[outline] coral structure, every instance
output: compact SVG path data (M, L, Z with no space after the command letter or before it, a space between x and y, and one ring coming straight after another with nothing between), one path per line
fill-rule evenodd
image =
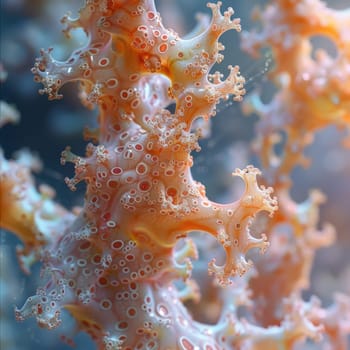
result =
M334 10L329 8L322 2L318 0L305 0L301 1L287 0L272 1L263 11L256 10L255 19L260 21L263 28L261 32L243 33L243 48L256 57L260 49L268 46L272 51L275 63L271 78L279 90L270 105L263 105L257 96L253 96L253 103L255 108L262 117L258 127L260 138L258 146L262 148L261 159L264 167L269 168L278 167L278 178L272 179L274 183L279 184L288 181L291 170L296 164L307 165L307 160L303 155L304 147L311 143L315 132L319 129L333 124L339 127L349 129L350 125L350 74L349 70L350 54L350 40L349 36L350 20L350 10ZM336 48L335 57L325 50L319 49L314 52L311 39L323 36L330 39ZM280 141L278 135L283 130L287 135L288 140L283 157L278 161L272 154L274 145ZM277 170L273 176L277 177Z
M85 206L72 212L53 202L54 190L44 186L37 192L30 171L34 164L0 159L1 226L15 233L25 244L18 254L23 270L29 272L31 264L38 259L42 262L41 285L34 296L28 298L23 307L16 310L16 319L23 320L34 315L41 327L51 329L60 325L62 308L68 310L76 320L79 329L88 333L99 349L159 349L290 349L307 337L319 340L323 330L334 343L346 346L344 337L348 312L338 317L349 305L347 298L339 294L336 305L325 310L315 297L309 302L301 301L300 290L306 287L315 248L333 241L333 230L328 225L323 233L317 232L318 206L324 197L315 190L308 201L299 205L290 200L288 174L298 161L300 145L305 145L312 128L299 140L293 128L301 121L282 117L277 127L264 116L260 124L262 131L261 156L266 173L262 180L267 186L258 184L259 170L250 165L233 173L244 181L245 189L237 201L226 204L215 203L207 198L204 185L194 180L191 173L193 162L191 152L200 150L198 142L203 130L194 122L199 118L208 120L215 115L217 104L230 98L240 102L245 92L238 66L229 66L228 76L211 71L214 65L223 61L223 46L218 40L225 31L242 29L231 7L222 13L220 3L208 3L213 18L200 17L197 29L185 38L164 26L153 0L86 0L76 19L66 16L62 19L67 37L74 28L82 28L89 39L85 46L73 52L65 62L54 60L51 49L42 51L33 68L34 78L44 86L40 91L51 99L61 99L60 88L68 82L79 81L81 102L88 107L98 106L98 129L86 130L85 137L91 139L84 157L73 154L68 146L62 153L61 163L74 163L75 176L65 181L73 192L79 182L86 182ZM198 257L197 247L209 261L209 273L216 280L215 295L222 303L217 323L209 325L194 320L184 303L190 299L200 300L199 287L191 277L192 261ZM254 265L245 255L256 247L264 252L269 245L265 233L258 237L251 232L254 217L263 212L275 217L266 224L268 236L272 244L270 258L261 262L255 271L247 272ZM217 264L213 255L217 250L207 251L206 240L191 239L186 236L192 231L203 231L216 238L225 251L224 265ZM285 156L273 170L269 164L277 158L270 152L276 138L269 133L279 131L279 124L289 135ZM274 232L282 224L290 225L291 238ZM252 315L248 319L238 318L241 305ZM277 215L277 199L273 197L271 185L275 186L281 209ZM246 38L255 49L260 48L258 38ZM350 119L344 112L341 116L342 125ZM210 298L209 293L203 290L203 298ZM343 100L342 89L336 97Z
M257 125L257 138L254 145L263 166L264 182L274 188L279 204L279 212L267 224L267 234L271 244L270 254L257 263L257 275L248 282L252 292L252 298L256 301L254 313L259 323L266 326L281 323L280 309L283 304L283 298L298 295L309 287L310 273L317 248L328 246L334 242L336 232L331 224L325 224L319 230L319 206L326 201L326 196L316 189L311 190L308 199L298 204L292 199L291 192L293 185L290 176L294 168L299 165L306 166L311 162L304 155L305 147L312 143L316 131L331 125L349 130L350 126L350 51L350 14L349 10L336 10L328 8L324 3L318 0L278 0L271 2L262 9L256 9L254 19L261 23L261 31L243 32L242 47L255 57L266 47L271 50L274 61L274 68L270 73L269 78L277 88L277 92L269 103L264 105L257 90L246 100L244 108L247 113L253 111L259 115L260 119ZM330 327L324 326L332 341L332 349L347 349L346 333L339 324L343 322L349 326L349 315L345 312L337 317L342 320ZM313 50L313 40L323 37L331 39L336 48L336 53L329 53L323 49ZM342 295L343 310L349 309L349 300ZM336 298L336 306L340 299Z

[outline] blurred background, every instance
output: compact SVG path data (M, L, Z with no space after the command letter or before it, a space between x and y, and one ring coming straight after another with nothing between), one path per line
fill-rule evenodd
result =
M16 107L22 117L17 125L5 125L0 131L0 144L9 159L17 149L26 148L37 153L43 161L44 169L35 176L38 183L47 183L56 189L58 202L68 207L82 204L85 185L79 184L77 192L72 193L64 183L64 177L72 175L73 169L69 166L62 167L59 161L61 151L69 144L75 154L84 154L86 144L82 139L83 127L94 123L96 111L89 111L80 105L75 84L63 87L64 100L48 102L47 97L38 95L39 84L34 83L30 70L41 48L54 47L54 58L65 60L74 47L82 46L86 39L82 32L76 30L72 39L68 40L63 36L59 20L69 10L75 16L83 1L75 0L1 0L1 14L0 59L8 78L1 84L1 99ZM318 251L312 274L312 288L306 294L317 294L326 305L330 303L333 291L341 291L350 294L350 259L348 253L350 246L350 152L341 147L341 133L334 128L328 128L317 133L314 144L306 150L313 164L307 169L296 168L292 176L294 180L293 199L303 201L311 188L319 188L327 195L328 200L321 210L321 223L330 222L337 228L338 241L332 247ZM248 163L259 167L259 163L251 149L250 143L254 137L254 126L257 120L256 116L247 117L242 114L240 104L227 102L218 106L217 116L213 118L210 138L201 140L202 152L195 154L194 177L206 185L208 197L215 201L226 202L236 200L235 185L231 173L237 167L245 167ZM0 231L0 348L6 350L43 349L62 350L71 348L60 340L60 334L74 335L74 323L66 314L61 328L51 332L39 329L34 318L19 324L14 319L14 306L22 306L28 296L34 294L39 281L39 266L35 264L31 276L25 276L19 269L15 255L15 248L20 242L8 232ZM266 99L271 98L273 90L265 75L273 65L268 52L256 62L241 51L239 34L233 31L223 34L222 41L226 47L224 61L219 70L225 73L227 64L240 65L242 75L246 77L248 93L258 86L266 92ZM196 25L195 16L198 12L210 13L204 0L157 0L157 5L166 26L174 28L182 36ZM256 25L250 18L253 7L266 1L255 1L230 0L223 2L223 7L232 6L241 19L243 29L248 31ZM95 349L86 335L80 333L75 339L78 349ZM328 0L329 5L334 8L342 9L349 5L347 0Z

